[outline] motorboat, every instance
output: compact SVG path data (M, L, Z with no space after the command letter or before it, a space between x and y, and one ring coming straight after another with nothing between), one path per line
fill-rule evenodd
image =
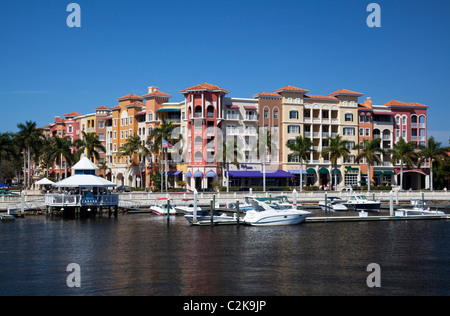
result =
M318 204L323 211L348 211L348 208L343 204L343 200L341 198L337 197L330 197L328 198L327 199L327 205L325 205L325 201L319 201L319 203Z
M351 209L355 211L363 210L370 211L379 211L380 209L381 202L379 201L368 200L364 195L351 195L347 201L342 203L345 206L349 209Z
M158 198L155 205L150 207L150 210L153 214L158 215L167 215L167 212L169 212L169 215L175 215L177 214L172 202L169 205L169 210L167 210L167 201L170 201L170 199L166 198Z
M231 216L224 214L220 214L218 211L214 210L213 213L213 222L216 223L232 222L235 223L236 221L236 216ZM204 210L197 210L196 222L210 222L211 220L211 215L210 211ZM194 223L194 212L187 214L184 216L187 221L192 224Z
M299 210L293 206L287 207L288 206L283 206L276 202L271 203L267 203L263 201L254 198L249 200L253 207L253 210L248 210L244 218L243 219L243 223L247 225L258 226L292 225L300 224L305 221L306 217L312 213L303 210Z
M395 211L396 216L401 216L422 215L444 215L445 213L441 211L437 210L431 210L430 207L425 207L426 203L422 201L418 200L412 200L411 202L412 208L405 208L399 209Z
M177 212L179 213L186 214L190 214L193 212L194 208L194 203L190 201L194 201L193 200L192 198L187 198L182 200L182 201L186 203L183 205L177 205L174 207ZM197 211L200 212L202 208L198 207L197 207Z

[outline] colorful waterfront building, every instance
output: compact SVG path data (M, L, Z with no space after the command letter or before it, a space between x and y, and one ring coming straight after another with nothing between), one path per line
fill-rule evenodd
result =
M411 141L417 143L417 145L427 146L427 112L428 106L424 104L403 102L394 100L392 100L383 105L389 108L393 115L394 120L393 124L394 132L394 143L398 142L401 137L408 142ZM403 174L404 173L403 189L416 189L427 188L429 184L428 178L429 176L429 165L425 164L420 168L407 168L404 166ZM397 183L400 184L400 167L395 161L395 172L397 176Z

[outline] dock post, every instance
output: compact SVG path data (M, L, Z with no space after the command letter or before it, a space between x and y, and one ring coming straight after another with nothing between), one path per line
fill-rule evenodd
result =
M24 194L25 194L23 190L22 189L21 196L21 216L24 216L24 201L25 203L24 198L25 198Z
M327 194L325 191L325 211L328 211L327 200Z
M425 205L424 200L424 192L422 192L422 207L426 206Z
M393 216L394 215L393 206L393 191L391 190L389 195L390 197L389 207L390 211L390 216Z
M214 224L214 217L213 219L214 213L214 204L213 199L210 203L211 207L210 214L211 222L211 226L215 225Z
M170 201L168 198L167 202L167 206L166 210L167 216L166 215L167 219L167 224L169 227L170 219Z
M396 191L396 205L399 205L399 200L398 196L399 192L399 188L397 188Z
M196 223L197 221L197 212L198 206L197 208L198 192L195 188L194 190L194 202L193 219L193 223Z
M239 212L240 214L239 205L239 200L237 200L236 203L236 214L237 226L241 225L240 224L240 216Z
M118 216L118 205L115 205L114 208L114 217L117 218Z

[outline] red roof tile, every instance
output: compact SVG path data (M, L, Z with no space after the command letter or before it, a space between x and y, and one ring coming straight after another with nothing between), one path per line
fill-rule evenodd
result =
M392 100L387 103L383 105L386 106L397 106L414 107L424 107L428 108L428 106L426 105L421 104L417 103L411 103L403 102L395 100Z
M349 90L345 89L341 89L339 90L329 94L330 96L341 95L350 95L361 96L364 94L357 92L356 92Z
M173 96L171 95L158 90L155 91L145 95L143 95L143 98L148 98L154 96L167 97L169 98Z
M102 109L106 110L109 110L109 108L105 106L100 106L93 109L98 110L104 110Z
M201 90L216 91L221 91L226 93L226 94L230 92L217 86L206 83L202 83L202 84L197 85L180 91L180 93L185 93L189 91Z
M281 99L282 98L280 94L272 92L261 92L259 93L254 95L253 97L255 98L263 96L264 98L264 96L269 97L276 97Z
M284 87L274 91L275 93L284 92L301 92L306 93L310 91L308 90L307 90L292 86L288 85Z
M143 99L143 98L135 94L131 94L127 95L117 99L117 101L130 100L138 100L142 101Z
M83 115L77 112L72 112L64 115L62 116L64 117L71 117L79 116Z
M334 100L339 100L339 99L333 96L314 95L304 95L305 98L312 99L317 99Z

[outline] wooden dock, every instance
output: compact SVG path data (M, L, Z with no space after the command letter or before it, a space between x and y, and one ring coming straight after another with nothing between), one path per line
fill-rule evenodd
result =
M443 215L421 215L399 216L392 216L388 215L384 216L341 216L319 217L314 217L314 216L306 218L305 223L313 223L336 222L356 222L379 221L391 221L414 220L450 220L450 214L445 214Z

